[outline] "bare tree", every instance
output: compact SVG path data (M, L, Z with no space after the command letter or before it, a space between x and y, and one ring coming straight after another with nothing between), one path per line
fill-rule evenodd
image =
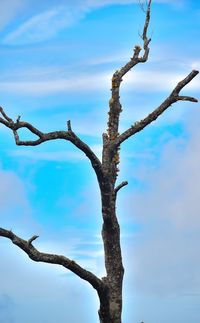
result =
M196 98L190 96L180 95L180 91L199 73L195 70L191 71L187 76L176 85L170 94L156 109L143 119L131 125L127 130L120 134L118 133L120 113L122 112L122 106L120 100L120 88L123 76L127 74L137 64L144 63L148 60L150 39L147 34L150 21L150 16L151 0L148 0L146 9L142 8L145 12L146 17L142 34L142 48L137 45L134 48L132 57L127 63L113 74L112 79L111 97L109 102L108 123L107 133L103 133L103 143L102 160L100 160L86 143L82 141L79 137L72 129L70 121L67 122L67 130L45 133L41 131L28 122L21 121L20 117L15 121L10 118L1 107L0 110L0 123L3 124L12 131L15 139L16 145L35 146L50 140L63 139L69 141L83 152L87 156L96 175L101 194L102 216L102 236L104 249L106 276L101 278L83 268L74 261L62 255L49 254L41 252L33 246L33 241L39 237L36 235L27 240L22 239L12 232L12 231L0 228L0 236L8 238L28 255L33 261L60 265L71 271L76 275L88 282L97 292L100 302L99 317L100 323L121 323L122 303L122 290L124 271L121 252L120 239L120 228L116 212L116 201L119 190L129 183L125 181L116 186L117 175L119 171L118 167L120 160L120 148L122 143L132 136L139 132L155 120L167 109L174 103L178 101L184 101L197 102ZM18 130L22 128L26 128L33 134L37 136L37 140L23 140L19 139Z

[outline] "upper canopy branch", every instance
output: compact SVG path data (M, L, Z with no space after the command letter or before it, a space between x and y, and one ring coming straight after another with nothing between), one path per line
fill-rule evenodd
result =
M86 270L79 265L74 261L64 256L60 255L50 254L41 252L36 249L32 244L32 242L39 236L34 236L28 240L27 241L19 237L12 232L12 231L1 228L0 229L0 235L1 237L5 237L9 239L16 245L21 249L34 261L39 262L43 262L47 263L60 265L68 269L78 276L84 280L88 281L98 292L101 292L102 288L104 288L104 283L95 275L89 271Z
M144 53L140 58L139 55L142 49L141 47L137 45L134 47L134 51L133 55L128 63L127 63L113 74L112 81L112 87L111 89L112 93L111 98L109 102L109 109L108 130L108 135L111 140L115 140L118 135L119 119L120 113L122 109L120 101L120 94L119 96L121 81L122 83L122 77L132 69L136 64L147 61L149 53L149 48L148 46L151 40L151 39L147 37L147 33L150 20L150 14L151 0L149 0L147 5L146 16L143 31L141 37L143 41L143 45Z
M193 70L189 75L177 84L177 85L171 93L158 108L157 108L145 118L137 122L136 122L127 130L118 137L115 142L116 146L119 146L120 144L131 136L140 131L148 125L153 121L154 121L168 108L174 103L178 101L182 101L199 102L196 98L188 96L180 96L179 94L182 89L199 73L199 71Z
M142 49L139 45L135 45L134 49L134 53L133 57L131 57L130 61L126 64L118 71L117 70L117 75L121 78L133 67L137 64L141 62L143 62L142 63L147 61L149 53L149 48L148 46L151 40L151 38L148 38L147 34L150 21L150 20L151 0L149 0L147 5L146 16L142 34L141 37L143 41L143 46L144 52L142 56L140 58L139 55Z
M0 117L0 123L11 129L13 132L16 144L18 145L31 146L35 146L47 141L51 140L60 139L64 139L69 141L82 151L84 152L91 162L92 166L94 169L98 179L99 183L101 183L103 176L102 166L100 161L96 155L89 146L78 137L72 130L70 120L67 124L68 131L57 131L46 133L42 132L36 128L32 124L20 120L20 117L18 117L15 123L5 112L1 106L0 109L0 113L3 117ZM20 140L17 130L21 128L25 128L38 137L38 139L25 141Z

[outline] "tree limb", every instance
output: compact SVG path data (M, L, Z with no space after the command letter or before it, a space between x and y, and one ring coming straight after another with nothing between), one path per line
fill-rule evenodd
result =
M11 230L7 230L2 228L0 228L0 236L3 237L10 239L12 242L14 244L24 251L33 261L60 265L66 268L84 280L88 281L99 293L105 287L103 282L95 275L89 271L86 270L79 265L74 261L64 256L60 255L51 254L45 253L39 251L32 245L32 241L36 239L39 236L34 236L27 241L21 238L14 234Z
M36 146L44 142L57 139L63 139L69 141L75 145L79 149L84 152L87 157L88 157L97 176L100 185L105 174L103 174L101 162L89 146L78 137L72 130L70 121L67 122L68 131L56 131L47 133L43 133L28 122L20 121L20 117L18 117L15 123L5 112L1 106L0 109L0 113L4 118L0 117L0 123L11 129L13 132L16 145L21 146L21 145L26 146ZM38 137L38 139L25 141L20 140L17 130L22 128L25 128Z
M139 55L142 49L139 45L135 45L134 49L134 53L133 57L131 57L130 61L126 64L117 72L121 79L127 72L131 70L132 67L139 63L143 63L147 61L149 53L149 48L148 46L151 40L151 38L148 38L147 34L150 21L150 20L151 0L149 0L147 6L147 10L145 11L146 15L145 21L142 34L141 37L143 41L143 48L144 52L142 56L140 58Z
M111 98L109 102L109 111L108 130L108 135L111 140L115 140L118 135L119 118L122 107L119 99L120 97L119 93L122 80L122 77L130 71L135 65L139 63L143 63L147 61L149 53L149 48L148 46L151 40L151 39L147 37L147 33L150 20L150 14L151 0L149 0L147 6L145 22L143 30L141 37L143 41L143 47L144 53L140 58L139 55L142 49L139 45L135 45L134 49L134 53L129 62L127 63L121 68L114 73L112 77L112 87L111 89L112 93Z
M178 101L182 101L199 102L196 98L188 96L180 96L179 93L199 72L200 71L193 70L189 75L177 84L177 85L171 93L158 108L157 108L145 118L139 121L134 123L131 127L121 134L115 141L116 146L120 146L120 144L133 135L138 132L139 132L152 122L156 120L160 115L174 103Z

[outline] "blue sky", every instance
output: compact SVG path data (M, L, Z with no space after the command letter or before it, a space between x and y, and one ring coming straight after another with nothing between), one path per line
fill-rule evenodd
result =
M1 17L0 26L0 104L13 119L21 114L21 119L31 122L43 131L48 131L65 129L67 120L71 120L74 131L93 148L99 157L101 153L101 135L105 130L112 73L131 58L133 46L141 42L138 33L143 27L144 15L135 0L50 0L44 1L22 0L0 0ZM122 243L125 268L123 323L138 322L153 323L200 322L199 304L200 300L199 214L200 116L199 104L179 102L171 108L153 124L123 145L119 180L129 180L129 185L119 192L118 211L122 234ZM0 126L0 183L1 226L12 230L26 240L36 233L41 237L34 244L41 251L63 254L74 259L101 277L104 275L102 244L100 236L101 220L99 194L96 179L85 156L69 143L60 141L49 142L37 147L16 147L9 129ZM124 107L120 125L121 132L157 107L170 92L179 80L185 77L191 70L200 68L200 2L193 0L154 0L152 6L152 18L149 32L152 36L150 58L146 64L138 66L123 79L121 98ZM7 240L0 239L0 322L8 323L98 322L97 312L98 302L95 292L84 282L62 268L33 262ZM199 98L200 80L198 76L181 92ZM20 132L22 138L31 138L28 132Z

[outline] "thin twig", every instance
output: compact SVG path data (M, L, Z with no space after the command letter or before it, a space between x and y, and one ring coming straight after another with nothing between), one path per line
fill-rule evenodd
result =
M30 238L27 242L30 246L31 245L33 241L37 239L39 236L38 235L34 235L34 236Z
M124 181L118 185L115 189L115 196L119 190L125 186L128 185L128 181Z

